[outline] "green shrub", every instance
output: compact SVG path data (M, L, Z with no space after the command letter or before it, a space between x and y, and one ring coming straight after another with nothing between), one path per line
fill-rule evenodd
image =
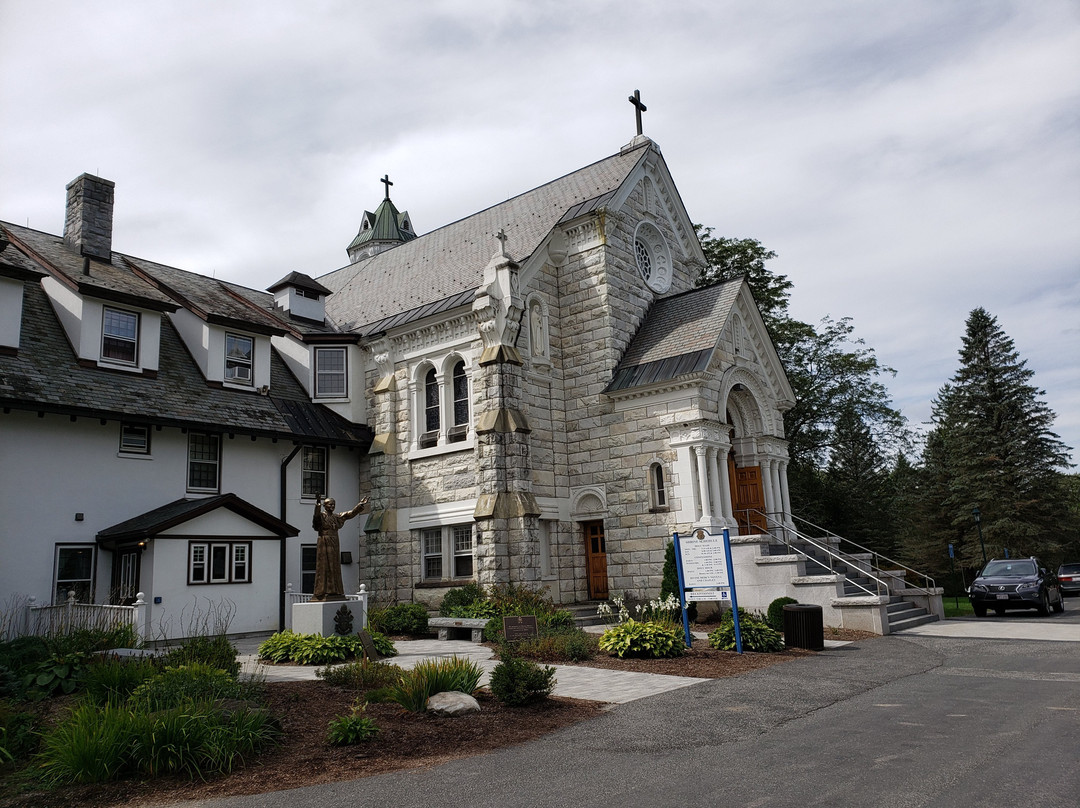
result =
M258 658L277 663L292 661L301 664L327 665L363 657L363 645L358 635L324 637L317 634L302 635L288 630L276 633L259 645ZM388 638L376 631L369 631L370 636L377 651L381 656L394 656L398 653Z
M140 648L142 643L134 627L128 624L108 629L91 628L87 629L78 629L67 633L49 635L44 640L50 652L55 655L80 654L92 654L118 648Z
M138 719L135 713L121 707L110 705L100 708L90 704L83 704L75 709L68 718L43 736L39 756L43 776L51 783L100 783L119 777L130 764L130 753L135 726Z
M484 594L482 588L473 582L460 587L452 589L445 595L440 603L439 614L444 617L463 617L455 610L470 606L475 603L484 601Z
M99 705L111 704L118 705L124 704L135 689L159 672L158 666L149 658L142 659L102 659L94 662L86 667L83 677L83 686L85 694L90 701Z
M575 628L575 623L573 615L568 611L559 609L548 615L542 616L538 623L548 630L556 631L561 630L571 630Z
M371 739L378 733L379 729L374 721L364 715L366 705L358 700L354 706L351 715L339 717L330 721L328 729L328 742L334 746L353 745Z
M426 711L427 699L440 692L461 692L469 694L475 691L484 672L480 666L468 659L453 656L449 658L422 660L406 673L392 689L392 699L408 710L414 712Z
M369 626L375 630L385 634L395 634L420 635L428 633L428 611L424 605L416 603L394 605L384 609L372 609L369 614Z
M129 705L149 712L171 708L190 702L211 702L218 699L245 699L252 695L253 686L236 680L224 671L202 663L192 663L174 668L168 668L148 679L134 689L129 699Z
M475 601L475 602L454 608L450 616L457 618L480 619L485 619L496 617L497 610L496 605L488 601Z
M398 652L393 643L387 636L377 631L368 631L378 654L383 657L392 657L397 656Z
M564 661L577 662L591 659L596 655L598 648L598 638L579 629L564 630L543 632L537 637L514 642L513 654L529 659L548 662L560 662ZM499 656L504 656L501 650Z
M8 669L20 679L39 663L47 659L50 654L49 648L43 638L35 636L25 636L6 642L0 643L0 668Z
M555 680L555 669L549 666L541 667L532 661L515 656L510 656L498 664L490 676L490 688L494 696L507 706L520 706L548 697L554 688Z
M373 661L366 659L331 667L322 668L315 671L315 676L332 686L352 688L362 690L381 688L393 685L404 675L405 671L397 665L381 661Z
M229 771L237 760L259 751L275 741L280 731L274 720L263 710L240 710L227 713L207 703L197 705L190 703L153 712L128 709L110 705L100 708L90 704L81 705L65 720L43 737L39 758L44 777L54 783L95 783L108 781L129 773L153 776L179 772L193 778Z
M522 584L499 584L492 588L488 596L488 601L495 606L496 614L500 616L513 615L532 615L541 616L548 615L554 612L556 608L552 601L541 592Z
M799 603L796 599L788 597L781 597L772 601L767 610L767 624L777 632L783 632L784 628L783 607L786 605L791 605Z
M743 650L766 653L783 651L785 647L783 635L771 628L765 623L758 620L744 618L740 612L740 632ZM722 620L720 626L707 635L710 647L721 650L736 650L736 639L733 619Z
M640 622L630 619L623 623L607 629L601 637L599 643L599 648L620 658L627 657L660 658L681 655L685 649L684 633L676 627L655 622Z
M84 669L92 659L91 653L82 651L66 651L51 654L45 660L38 663L24 676L23 684L26 689L35 691L46 696L59 692L69 694L75 691L79 685Z
M195 662L206 664L224 671L234 678L239 674L240 664L237 660L237 650L230 640L223 634L209 636L198 636L188 639L180 646L169 651L165 656L164 663L165 667L176 667Z

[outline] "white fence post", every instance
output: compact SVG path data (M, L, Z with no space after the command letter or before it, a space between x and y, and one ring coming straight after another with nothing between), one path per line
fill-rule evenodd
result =
M368 595L366 589L366 585L360 584L357 594L357 599L360 603L361 615L360 626L363 630L367 628L368 620Z
M145 598L145 592L138 592L133 606L134 612L133 617L133 621L136 634L139 640L144 642L148 639L149 633L149 608Z

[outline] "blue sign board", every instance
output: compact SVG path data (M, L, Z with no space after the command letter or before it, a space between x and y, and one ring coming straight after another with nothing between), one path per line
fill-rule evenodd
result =
M675 553L686 646L691 648L692 640L686 608L687 601L730 601L733 613L737 653L742 653L741 633L730 546L730 534L725 528L719 536L703 529L697 529L689 536L680 537L678 533L672 534Z

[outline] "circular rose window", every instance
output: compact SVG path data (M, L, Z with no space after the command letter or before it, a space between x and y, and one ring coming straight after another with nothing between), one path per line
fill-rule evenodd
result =
M658 293L666 292L670 288L672 277L672 266L670 252L663 236L653 224L643 221L637 226L634 237L634 252L638 270L647 287Z

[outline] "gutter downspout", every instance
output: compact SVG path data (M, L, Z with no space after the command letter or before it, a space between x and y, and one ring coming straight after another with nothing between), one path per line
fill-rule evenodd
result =
M282 536L280 544L279 569L279 631L285 631L285 592L287 584L286 576L287 548L287 537ZM281 461L280 470L279 495L279 517L282 522L287 522L287 466L300 450L302 445L296 444L290 454Z

